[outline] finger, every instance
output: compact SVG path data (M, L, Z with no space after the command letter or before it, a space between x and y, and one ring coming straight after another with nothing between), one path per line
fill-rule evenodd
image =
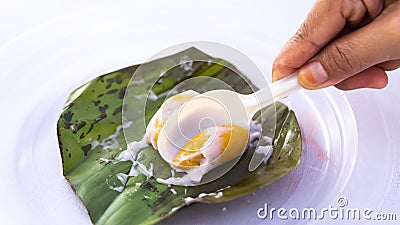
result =
M378 67L386 71L390 71L400 68L400 59L396 59L398 60L392 60L377 64Z
M272 75L273 73L273 81L278 80L287 75L294 72L298 68L301 66L313 56L327 43L337 35L343 28L347 20L341 16L339 4L333 4L333 1L320 1L322 0L316 2L305 20L299 29L295 34L285 45L274 61ZM326 15L321 17L318 15Z
M351 90L361 88L370 88L381 89L387 86L388 82L388 77L384 70L380 68L376 67L371 67L367 69L351 77L350 77L335 85L338 89L345 90Z
M390 5L396 2L397 1L399 0L385 0L384 3L384 8L386 8Z
M317 53L324 46L337 36L342 30L344 28L347 21L356 22L362 20L367 10L362 1L351 1L347 0L331 1L318 0L308 15L306 19L294 36L289 40L275 59L273 67L273 80L277 80L293 72L297 68L301 66Z
M357 30L332 42L313 58L313 62L306 65L301 68L298 75L300 84L309 89L316 89L336 84L372 66L386 61L400 59L400 46L399 41L400 35L397 31L400 26L400 20L396 19L400 10L400 4L397 4L398 8L392 13L381 14L378 18L366 26Z
M369 17L372 19L376 18L382 11L384 7L385 1L383 0L378 1L374 0L362 0L365 5L366 8L368 12Z

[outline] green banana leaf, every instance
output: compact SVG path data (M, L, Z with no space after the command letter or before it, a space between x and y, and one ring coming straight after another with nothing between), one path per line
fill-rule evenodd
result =
M190 48L182 52L147 63L150 69L141 79L145 82L137 82L130 86L129 80L140 65L129 67L97 77L73 91L66 102L57 124L57 131L63 167L64 175L77 195L85 205L93 223L99 225L113 225L154 224L171 215L179 209L194 202L204 202L211 203L228 201L252 192L279 179L299 164L302 149L300 129L294 113L281 103L272 106L263 113L255 116L254 120L261 124L263 132L270 129L275 120L269 119L268 112L274 113L276 108L276 128L272 143L263 143L261 139L255 139L235 166L221 178L206 184L190 187L175 186L158 183L155 178L140 174L128 177L133 162L116 160L127 147L127 141L140 140L145 132L140 129L135 130L137 124L144 123L142 118L122 118L122 112L128 110L130 106L124 105L124 97L128 89L146 95L150 89L157 95L164 93L186 79L205 76L219 79L231 85L234 90L243 93L250 93L256 88L247 79L237 75L237 70L225 60L213 58L194 48ZM170 171L155 149L148 147L139 152L137 160L145 166L158 165L154 170L161 174ZM268 161L260 165L256 170L249 172L248 165L258 143L261 146L273 145L273 152ZM159 82L154 82L171 62L178 63L186 56L206 58L213 61L193 61L189 71L179 66L167 70ZM165 96L146 103L145 124L149 121L164 100ZM215 88L209 83L205 82L197 84L209 90ZM129 129L133 137L125 137L123 128ZM137 98L129 100L139 104L147 99Z

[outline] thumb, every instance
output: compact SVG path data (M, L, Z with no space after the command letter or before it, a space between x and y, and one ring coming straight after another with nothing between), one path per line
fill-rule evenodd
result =
M387 20L385 18L376 20L364 27L340 38L333 41L324 48L304 66L300 68L298 75L299 83L306 88L311 89L317 89L337 84L344 80L357 74L376 64L399 58L400 45L398 44L399 34L394 33L399 25L392 22L394 20Z

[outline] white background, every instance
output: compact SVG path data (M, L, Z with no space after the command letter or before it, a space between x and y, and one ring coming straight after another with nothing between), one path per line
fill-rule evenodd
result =
M9 46L30 34L30 31L43 27L61 18L81 12L103 4L107 6L111 1L100 0L62 1L38 0L34 1L22 0L4 1L0 0L0 50ZM369 151L379 151L379 146L374 147L374 139L376 135L373 131L374 117L369 117L368 111L379 106L381 115L387 121L386 128L388 133L393 134L385 137L394 150L400 148L400 140L398 136L400 128L400 94L399 90L400 84L399 71L392 73L388 87L380 91L370 90L352 91L346 93L356 116L358 129L366 135L359 140L363 146L368 146L369 142L374 148ZM254 25L259 27L260 32L253 35L261 35L268 33L268 38L272 38L277 47L283 45L286 41L296 30L312 5L314 1L284 0L273 3L277 10L271 9L272 1L258 0L256 1L249 1L245 4L234 1L229 1L228 5L239 5L243 7L243 14L237 16L250 17L255 17L264 13L269 13ZM6 221L12 216L18 217L18 206L6 206L0 203L0 224L3 216L7 216ZM400 218L399 208L394 206L399 203L393 198L381 196L385 201L384 209L391 210L396 209ZM358 187L356 182L351 190L373 195L374 190L368 190L367 186ZM394 185L399 184L400 176L398 167L393 170L393 180L391 181ZM1 67L5 65L6 61L0 61L0 79L5 82L8 78L7 74L1 73ZM188 1L187 5L182 5L182 10L192 10L196 3ZM386 191L386 195L394 195L398 190L398 186L393 186ZM363 178L372 184L375 176L380 174L366 174ZM0 183L0 193L7 193L7 186ZM136 8L132 8L132 13L140 13L151 15L152 11L138 12ZM149 1L137 2L138 10L143 5L149 5ZM156 42L152 48L156 51L168 46L158 46ZM8 58L16 60L20 55L12 55L12 50ZM3 129L1 137L9 135ZM3 95L0 98L1 102L8 97ZM124 1L112 1L116 5ZM154 8L159 4L154 1ZM181 19L177 16L176 24ZM222 12L220 16L223 17L226 12ZM230 24L219 24L224 27ZM208 12L204 12L205 20ZM373 99L365 98L373 95ZM346 196L352 196L350 191ZM149 56L142 56L144 59ZM267 73L270 71L262 71Z

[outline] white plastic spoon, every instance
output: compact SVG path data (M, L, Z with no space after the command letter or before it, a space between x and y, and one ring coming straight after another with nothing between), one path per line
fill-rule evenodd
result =
M174 158L182 147L195 135L200 132L209 127L230 124L237 125L249 130L250 126L250 122L256 112L265 107L288 96L302 88L298 82L297 73L293 74L276 82L252 94L246 95L240 94L236 92L228 90L215 90L207 92L197 96L185 104L175 113L169 118L163 127L159 135L157 143L160 154L167 162L171 163ZM245 150L246 145L235 147L241 149L228 150L240 154Z

